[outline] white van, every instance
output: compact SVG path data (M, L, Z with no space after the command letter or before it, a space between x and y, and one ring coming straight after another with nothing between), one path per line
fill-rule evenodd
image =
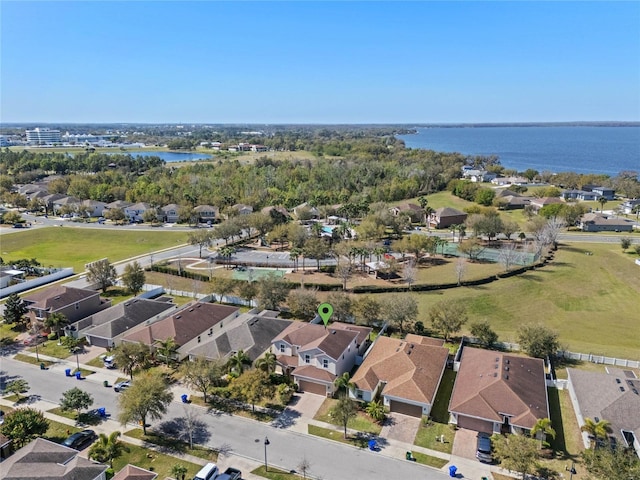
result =
M208 463L196 474L193 480L212 480L216 478L219 474L219 470L215 463Z

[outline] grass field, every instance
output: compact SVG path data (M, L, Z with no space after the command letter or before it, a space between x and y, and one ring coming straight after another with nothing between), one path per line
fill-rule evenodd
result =
M75 228L58 228L53 227L32 230L15 234L3 236L2 240L1 255L5 261L23 258L35 258L45 266L62 267L73 267L76 273L84 271L86 263L105 257L114 262L160 249L167 248L185 243L188 234L184 232L119 231L110 229L101 230L87 229L80 231Z
M640 268L634 264L634 255L622 253L619 244L593 244L581 243L561 247L556 253L554 262L543 268L515 277L476 287L465 287L441 291L413 294L419 304L419 319L429 328L428 313L432 305L443 299L451 299L459 301L466 305L470 322L486 319L499 334L502 341L514 341L517 328L521 323L540 322L558 331L561 343L573 351L614 356L621 358L637 359L640 351L640 324L637 320L640 309Z

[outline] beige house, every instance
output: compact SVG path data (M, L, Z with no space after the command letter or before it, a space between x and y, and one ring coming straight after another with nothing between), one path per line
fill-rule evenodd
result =
M101 298L98 292L92 290L69 287L60 285L56 285L47 289L27 296L23 298L28 310L27 314L32 321L44 322L44 320L54 313L61 313L72 323L106 309L111 306L111 300L107 299Z

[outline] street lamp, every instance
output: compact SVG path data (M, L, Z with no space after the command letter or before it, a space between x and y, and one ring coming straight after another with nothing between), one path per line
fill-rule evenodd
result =
M271 443L265 435L264 444L264 448L265 466L265 472L268 471L267 454L267 446Z
M569 470L568 466L565 466L565 470L570 472L570 480L572 480L574 474L577 474L577 472L575 468L575 462L572 462L572 465L570 469Z
M74 350L75 355L76 353L77 368L77 372L81 371L80 370L79 361L79 353L80 349L79 347L75 347Z

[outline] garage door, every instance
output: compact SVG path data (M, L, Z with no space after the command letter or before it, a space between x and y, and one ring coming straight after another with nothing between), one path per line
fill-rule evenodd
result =
M459 414L457 423L458 427L473 430L478 432L482 432L493 433L493 423L488 421L460 415Z
M422 417L422 407L420 406L391 400L390 407L390 411L398 413L412 416L417 417Z
M326 396L326 385L303 380L299 380L299 387L300 391L312 393L320 395Z

